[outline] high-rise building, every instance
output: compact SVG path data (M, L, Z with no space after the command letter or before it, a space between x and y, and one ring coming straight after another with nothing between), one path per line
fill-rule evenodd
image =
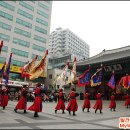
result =
M48 45L47 45L49 41L50 25L51 15L52 5L52 1L0 1L0 41L2 40L4 41L4 45L2 49L2 52L0 56L0 63L2 63L6 60L7 61L11 51L13 54L11 64L17 66L24 66L27 61L31 61L35 56L36 55L38 55L38 60L40 60L44 54L45 51Z
M75 56L77 59L78 60L82 60L80 59L88 58L89 56L89 45L80 38L78 36L68 29L57 28L57 29L50 34L49 41L49 51L51 55L56 57L63 56L69 54L71 54L72 60Z
M25 62L33 58L36 54L39 55L39 59L42 57L46 49L49 38L50 25L51 11L52 2L50 1L0 1L0 40L4 40L4 44L3 51L0 57L0 62L4 62L7 57L9 57L10 52L12 52L13 53L12 64L20 66L23 66Z

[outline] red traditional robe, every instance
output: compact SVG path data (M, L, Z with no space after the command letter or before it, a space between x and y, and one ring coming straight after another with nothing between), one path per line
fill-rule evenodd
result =
M66 110L75 112L76 111L78 110L78 105L76 99L76 95L74 91L73 90L70 94L70 100L68 105L66 109Z
M6 88L2 90L2 96L1 94L2 97L1 102L1 106L4 107L8 105L8 101L9 97L8 94L9 90Z
M59 92L58 97L58 102L56 107L54 108L57 110L61 110L59 109L64 110L65 110L64 97L63 92Z
M25 110L27 109L27 98L26 100L27 96L26 98L27 94L27 90L24 88L22 88L21 95L21 97L17 105L16 104L16 109Z
M28 110L29 110L37 112L42 112L42 100L41 91L40 87L36 87L35 94L35 99L33 105L28 108Z
M2 90L0 90L0 105L1 107L2 97Z
M102 96L99 92L96 96L97 99L95 104L93 108L96 109L102 110L102 99L101 98Z
M125 106L126 106L130 105L130 95L126 95L125 98Z
M89 95L90 94L86 93L84 95L84 103L82 107L83 109L86 108L90 108L90 106Z
M111 101L109 107L110 108L116 108L116 104L115 97L116 96L112 95L111 95L110 99L111 97Z

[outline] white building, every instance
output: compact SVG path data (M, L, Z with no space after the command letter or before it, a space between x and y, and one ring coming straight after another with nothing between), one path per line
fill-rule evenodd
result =
M27 61L30 61L36 56L34 55L38 55L38 61L42 58L47 47L49 42L50 25L51 15L52 5L52 1L17 1L13 0L15 1L0 1L0 41L4 40L4 45L2 49L2 52L0 56L0 63L4 63L5 59L7 62L11 51L13 54L11 63L12 65L21 66L19 67L24 66Z
M72 56L72 61L74 56L75 57L76 55L77 60L84 59L84 58L88 58L89 56L89 45L86 43L80 38L78 36L68 29L57 28L57 29L50 34L49 41L49 51L51 55L56 57L63 56L67 54L71 54Z

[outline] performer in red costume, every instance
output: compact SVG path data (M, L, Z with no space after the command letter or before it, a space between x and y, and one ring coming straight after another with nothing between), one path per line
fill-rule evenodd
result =
M34 111L34 117L38 117L38 112L42 112L42 99L41 90L42 92L41 88L41 84L40 83L36 83L35 97L35 99L33 105L28 108L28 110Z
M58 109L59 111L61 108L63 115L65 113L64 110L65 110L64 97L63 89L60 89L58 95L58 102L56 107L55 108L55 112L56 114Z
M75 89L73 88L72 88L69 96L70 100L68 105L66 109L68 111L69 111L70 116L71 114L71 110L73 112L73 116L77 115L75 113L75 111L79 110L78 109L78 105L76 100L76 96L79 96L79 94L75 93Z
M126 96L124 96L125 100L125 104L124 104L127 108L130 107L130 94L129 96L128 92Z
M21 97L19 101L14 110L17 114L17 109L24 110L24 113L26 113L27 105L27 94L28 90L27 92L27 87L28 86L24 85L21 91Z
M9 90L7 84L4 89L3 88L1 95L2 97L1 102L1 106L3 107L3 111L8 104L9 95L8 97Z
M101 114L102 112L102 101L101 97L102 99L102 95L99 90L98 93L96 96L97 99L95 104L93 108L95 109L95 114L99 108L100 112Z
M2 95L2 89L0 87L0 105L1 107Z
M112 112L112 108L114 112L116 107L115 95L113 91L110 98L111 100L109 107Z
M91 112L89 111L90 107L89 94L87 90L86 91L84 95L84 103L82 107L83 113L84 111L84 109L87 108L87 112Z

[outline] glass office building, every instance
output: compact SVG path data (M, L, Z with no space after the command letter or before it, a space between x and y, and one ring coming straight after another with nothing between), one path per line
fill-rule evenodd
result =
M22 66L28 61L29 61L36 56L34 55L39 55L39 60L40 60L44 53L46 49L48 43L50 27L51 12L52 2L50 1L0 1L0 40L4 40L4 45L2 49L2 52L0 56L0 63L3 63L6 59L8 60L10 52L12 52L13 53L12 62L13 65Z
M0 1L0 41L4 40L4 45L2 49L2 52L0 56L0 64L4 63L4 61L8 61L10 53L12 52L13 54L11 64L12 65L22 67L20 66L24 66L27 61L31 61L35 56L36 55L38 55L38 60L40 60L44 54L45 51L48 45L49 40L50 26L51 15L52 3L51 1Z

